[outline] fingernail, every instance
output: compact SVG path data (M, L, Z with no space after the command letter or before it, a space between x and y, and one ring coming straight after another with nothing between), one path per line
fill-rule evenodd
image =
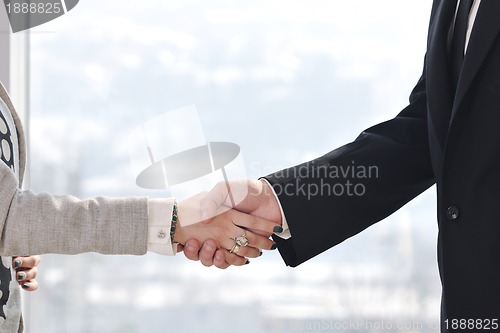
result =
M21 266L21 260L17 259L14 261L14 267L17 268Z
M274 243L271 248L271 250L273 250L277 249L277 245L278 244Z
M283 228L280 226L275 226L273 230L275 233L281 233L283 232Z
M213 249L211 245L207 244L205 244L204 247L207 251L213 251Z
M29 287L29 284L23 284L22 287L24 289L29 289L30 285Z
M245 265L247 265L251 262L247 259L247 262L246 260Z
M208 211L209 210L203 210L201 214L202 219L203 221L208 219L209 214Z
M223 252L219 251L217 251L215 255L215 259L220 260L220 261L225 260L225 258Z
M19 281L24 280L26 277L27 276L23 273L19 273L17 278L18 280Z

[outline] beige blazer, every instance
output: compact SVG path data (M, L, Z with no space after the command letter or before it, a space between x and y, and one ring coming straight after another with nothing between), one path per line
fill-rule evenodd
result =
M20 190L26 166L26 142L21 122L3 85L0 82L0 97L8 107L13 117L19 140L19 179L4 163L0 163L0 256L18 256L49 253L66 254L74 254L86 252L96 252L104 254L128 254L139 255L147 252L148 202L146 198L133 197L123 198L114 198L100 197L83 200L68 195L58 196L45 193L36 193Z

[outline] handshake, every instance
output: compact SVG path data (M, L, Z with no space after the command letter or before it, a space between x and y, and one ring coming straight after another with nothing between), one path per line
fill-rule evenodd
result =
M186 257L191 260L200 260L203 265L208 266L214 265L219 268L224 269L232 265L239 266L250 263L247 258L255 258L262 255L262 250L276 250L276 245L269 237L274 233L283 232L281 210L279 204L269 184L263 180L253 180L252 179L218 183L210 192L196 195L178 203L178 224L175 231L173 241L179 244L178 249L184 251Z

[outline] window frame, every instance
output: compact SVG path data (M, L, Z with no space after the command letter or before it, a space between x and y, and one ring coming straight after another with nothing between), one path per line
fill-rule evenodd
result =
M8 20L6 12L0 9L0 80L9 91L10 86L10 70L9 66L10 60L10 28L8 24Z

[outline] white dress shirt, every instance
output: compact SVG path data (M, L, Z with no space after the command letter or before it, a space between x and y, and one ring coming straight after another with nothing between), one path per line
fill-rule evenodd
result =
M175 255L177 251L177 244L171 242L170 230L172 219L174 199L148 199L148 239L147 248L148 252L153 252L164 255Z
M464 53L465 54L467 49L471 34L478 10L481 0L474 0L473 4L469 13L469 19L467 31L466 36L465 46ZM460 3L460 0L457 4L457 8L456 12L458 11L458 7Z

